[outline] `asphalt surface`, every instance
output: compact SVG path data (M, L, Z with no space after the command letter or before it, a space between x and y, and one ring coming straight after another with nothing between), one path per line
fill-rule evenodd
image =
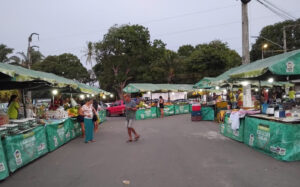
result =
M127 136L123 117L114 117L107 120L96 135L96 143L84 144L80 137L74 140L17 171L4 181L0 183L1 187L29 186L36 187L116 187L201 187L272 187L278 186L283 187L300 187L300 162L281 162L250 148L243 144L224 137L218 133L218 125L213 122L191 122L190 115L180 115L159 119L135 121L134 127L141 134L141 138L138 142L126 143Z

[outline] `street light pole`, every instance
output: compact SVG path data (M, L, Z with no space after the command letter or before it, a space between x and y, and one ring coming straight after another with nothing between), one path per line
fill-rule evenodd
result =
M35 34L36 35L39 37L39 34L37 33L31 33L31 34L28 39L28 43L27 54L28 65L28 69L31 69L31 52L32 48L31 46L32 38ZM37 47L38 46L34 46L32 47Z

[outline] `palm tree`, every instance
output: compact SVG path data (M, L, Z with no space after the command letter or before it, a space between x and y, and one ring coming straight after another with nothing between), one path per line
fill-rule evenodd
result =
M13 51L13 49L12 48L8 48L6 45L2 44L0 44L0 62L4 63L9 62L9 60L8 55L12 53Z
M94 50L94 47L92 42L88 42L87 45L87 49L83 52L85 53L84 55L86 58L86 65L87 65L91 64L89 65L93 66Z

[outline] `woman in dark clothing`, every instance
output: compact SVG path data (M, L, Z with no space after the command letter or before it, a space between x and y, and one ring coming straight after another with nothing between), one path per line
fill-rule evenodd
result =
M162 119L164 116L164 100L161 95L159 98L159 106L161 114Z
M98 114L94 112L93 113L93 120L92 118L94 125L94 131L97 132L98 130L98 125L99 127L98 120ZM98 106L99 106L97 101L95 100L93 100L93 106L96 112L98 112Z
M84 114L82 108L83 104L84 105L83 101L80 105L80 109L79 107L78 112L77 121L80 123L82 132L82 139L85 135L85 131L84 122Z

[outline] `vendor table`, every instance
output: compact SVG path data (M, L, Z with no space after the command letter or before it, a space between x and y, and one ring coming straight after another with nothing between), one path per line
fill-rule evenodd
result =
M245 122L245 118L240 118L240 125L238 130L233 130L231 127L231 125L229 115L226 115L224 121L224 123L220 124L220 132L225 136L237 141L242 142L244 141L244 134Z
M175 109L174 111L175 106L173 105L165 105L164 108L164 116L170 116L175 114ZM160 114L160 108L157 108L157 115L159 118Z
M185 104L187 105L174 105L175 113L175 115L180 114L186 114L190 112L190 110L189 106L190 108L189 104Z
M4 145L6 153L7 161L10 171L12 172L36 159L45 154L48 152L47 142L45 132L45 127L43 126L39 126L37 127L32 129L28 131L26 131L26 133L8 136L5 137L4 141Z
M296 124L260 119L252 116L245 118L244 143L257 150L258 150L279 160L288 161L295 161L300 160L300 123ZM260 114L259 117L263 117Z
M148 109L140 109L136 111L136 120L140 120L147 119L157 118L157 107L152 107Z
M9 176L9 171L7 166L6 159L3 146L2 147L2 142L0 137L0 180L2 180Z
M76 133L76 129L78 129L78 125L79 125L75 119L71 119L69 118L67 119L51 123L46 125L46 129L47 139L49 151L52 151L56 149L62 145L79 135Z
M99 113L100 123L104 123L102 122L106 121L106 110L100 110Z
M202 120L207 121L213 121L215 117L214 112L214 108L210 107L203 107L201 108Z

